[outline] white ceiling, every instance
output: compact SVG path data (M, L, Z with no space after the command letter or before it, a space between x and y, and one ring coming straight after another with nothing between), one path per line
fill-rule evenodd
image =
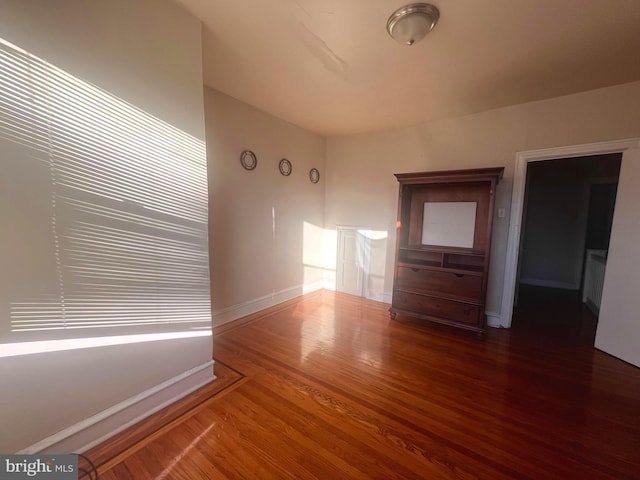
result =
M411 47L399 45L386 34L387 17L406 2L394 0L177 0L204 22L203 43L205 84L290 122L322 135L337 135L392 128L623 83L640 80L640 0L433 0L441 13L440 23L424 40Z

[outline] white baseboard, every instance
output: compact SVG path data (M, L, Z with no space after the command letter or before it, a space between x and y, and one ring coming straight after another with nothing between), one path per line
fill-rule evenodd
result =
M523 278L519 280L519 283L527 285L546 287L553 288L569 290L579 290L580 286L579 283L561 282L560 281L548 280L529 278Z
M290 300L299 296L325 287L325 280L299 285L282 290L251 300L225 308L213 311L212 316L213 327L219 326L276 305L283 302Z
M329 281L328 283L326 279L321 279L314 282L309 283L305 283L302 287L303 291L303 294L310 293L319 290L323 289L327 289L327 287L331 285Z
M55 453L82 453L103 442L147 417L216 379L213 370L214 360L204 363L147 390L125 400L93 416L83 420L22 450L18 454Z
M490 312L485 312L486 314L487 320L487 324L489 327L498 328L503 328L502 324L501 323L501 315L500 313Z

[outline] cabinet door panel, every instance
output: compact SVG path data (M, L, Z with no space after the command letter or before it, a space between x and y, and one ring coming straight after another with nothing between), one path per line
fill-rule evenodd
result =
M405 288L426 293L430 293L446 295L468 299L479 303L482 287L482 277L475 275L450 273L418 268L406 267L398 267L397 288L401 289Z
M419 295L396 291L393 297L393 307L402 310L419 312L421 314L433 316L471 325L477 325L479 321L480 309L478 306L444 299Z

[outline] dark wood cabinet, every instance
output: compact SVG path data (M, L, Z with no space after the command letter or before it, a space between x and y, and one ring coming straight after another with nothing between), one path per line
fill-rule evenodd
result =
M402 314L452 326L483 334L486 327L485 304L490 251L495 189L505 169L493 168L396 174L399 184L398 224L392 305L390 309L391 317Z

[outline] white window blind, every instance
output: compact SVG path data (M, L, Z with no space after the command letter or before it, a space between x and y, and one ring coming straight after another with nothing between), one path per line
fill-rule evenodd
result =
M0 43L0 146L2 150L0 189L2 291L0 299L4 319L0 331L0 343L65 338L211 329L208 258L206 153L203 142L92 85L78 79L5 41Z

